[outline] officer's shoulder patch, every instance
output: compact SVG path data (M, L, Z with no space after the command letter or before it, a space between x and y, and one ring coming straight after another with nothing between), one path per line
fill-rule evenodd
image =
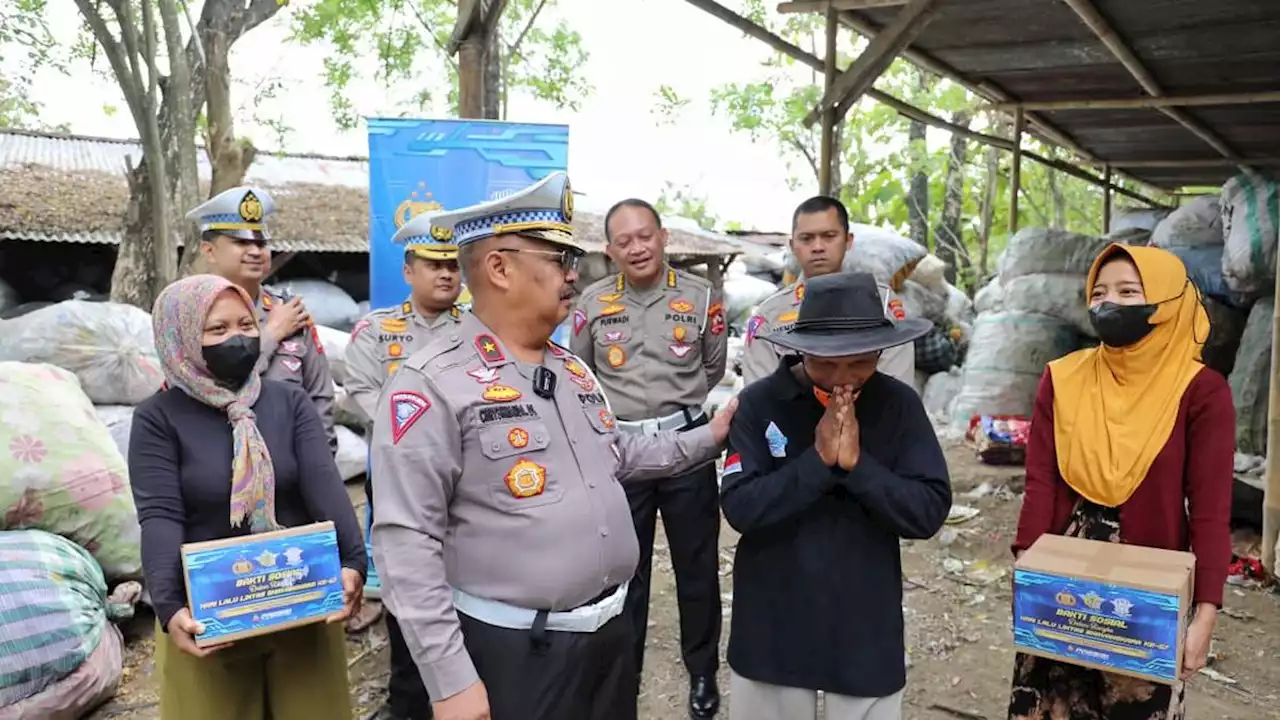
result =
M390 404L392 442L397 445L407 432L431 407L431 402L421 394L413 391L395 391L391 393Z

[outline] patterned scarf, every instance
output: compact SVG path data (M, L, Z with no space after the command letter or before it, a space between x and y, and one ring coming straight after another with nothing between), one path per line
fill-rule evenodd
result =
M233 527L241 526L247 517L251 534L279 529L275 516L275 480L273 464L251 408L257 402L262 381L256 371L237 392L217 384L203 360L202 339L206 319L212 305L219 295L229 290L236 292L251 310L255 304L241 288L218 276L202 274L183 278L166 287L157 299L153 312L153 328L155 343L169 387L181 389L191 397L207 405L226 412L233 431L233 449L230 522Z

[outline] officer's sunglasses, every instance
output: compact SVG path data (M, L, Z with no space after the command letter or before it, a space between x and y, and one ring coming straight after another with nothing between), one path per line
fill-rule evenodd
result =
M583 253L567 249L557 251L522 248L498 248L498 252L527 253L552 258L556 258L556 262L565 273L577 271Z

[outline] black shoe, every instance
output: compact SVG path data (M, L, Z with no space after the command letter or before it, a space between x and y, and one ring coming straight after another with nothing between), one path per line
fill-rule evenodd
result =
M715 717L718 711L720 703L720 696L714 676L692 676L689 700L689 709L691 718L698 720Z

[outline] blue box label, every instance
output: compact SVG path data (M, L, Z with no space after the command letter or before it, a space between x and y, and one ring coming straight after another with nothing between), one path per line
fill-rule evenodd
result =
M1180 599L1178 594L1147 591L1128 587L1025 570L1015 570L1013 635L1017 648L1071 662L1086 663L1167 683L1176 682L1178 669L1178 642L1181 632L1179 615Z
M323 528L308 532L289 531L244 537L242 542L220 543L218 547L183 549L183 556L191 612L195 620L205 625L205 632L196 639L199 645L207 645L265 633L318 620L343 609L343 590L336 532L329 522Z

